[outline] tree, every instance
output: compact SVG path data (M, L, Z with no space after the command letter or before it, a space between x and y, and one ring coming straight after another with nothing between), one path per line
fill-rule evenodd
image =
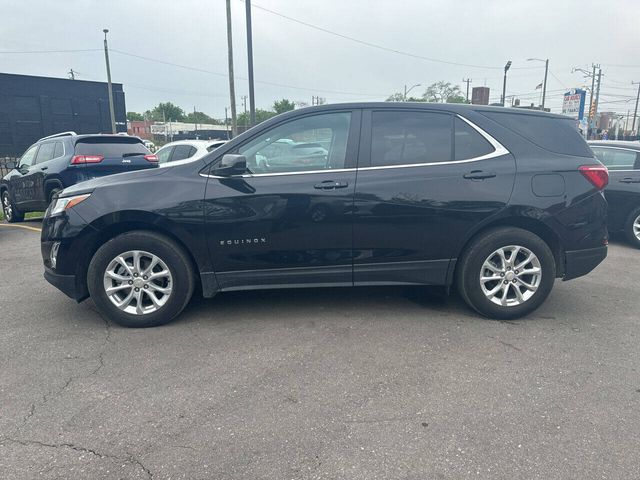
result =
M189 123L209 124L213 124L215 125L223 123L216 119L215 119L204 113L199 111L194 112L190 112L185 116L185 121Z
M164 121L166 118L166 121L183 121L185 118L185 113L183 109L176 105L170 102L164 102L155 107L151 110L145 112L146 117L154 121Z
M459 85L453 85L449 82L439 81L429 85L423 95L423 99L428 102L437 103L465 103L465 98L462 94Z
M256 124L260 123L276 115L276 112L268 110L260 109L256 109ZM243 127L250 124L249 112L244 112L237 116L237 121L238 125Z
M278 114L283 113L287 111L294 110L295 106L295 103L287 99L281 99L283 100L275 101L273 105L273 109L277 115Z
M139 113L131 111L132 112L127 112L126 115L127 120L132 121L143 121L144 119L143 115Z
M386 100L386 101L391 102L401 102L405 101L403 93L399 92L398 92L389 96ZM409 102L423 102L427 101L423 98L409 97L407 97L406 101Z

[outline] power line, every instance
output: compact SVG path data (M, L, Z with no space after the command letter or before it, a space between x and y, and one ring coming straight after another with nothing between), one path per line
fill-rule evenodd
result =
M70 49L68 50L41 50L19 51L0 51L0 54L38 54L59 53L71 53L86 52L101 51L101 49Z
M413 58L437 63L476 68L498 70L502 70L503 66L490 66L448 61L419 55L385 46L356 38L337 32L291 17L254 3L251 5L256 8L285 19L305 26L319 31L339 37L346 40L373 48ZM514 69L538 69L542 67L514 67Z

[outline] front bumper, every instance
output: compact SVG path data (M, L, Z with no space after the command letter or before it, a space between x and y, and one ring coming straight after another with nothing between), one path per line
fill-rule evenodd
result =
M64 293L64 294L78 302L80 302L88 298L89 294L85 286L79 284L76 275L66 275L57 273L49 268L45 268L44 277L48 282Z
M565 254L565 268L563 280L570 280L587 274L599 265L607 256L607 246L603 246L601 247L572 251L567 251Z

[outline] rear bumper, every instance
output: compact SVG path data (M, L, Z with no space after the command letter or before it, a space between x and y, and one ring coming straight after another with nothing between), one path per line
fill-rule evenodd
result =
M570 280L587 274L600 264L607 257L607 246L573 251L567 251L565 254L565 270L563 280Z
M81 302L89 296L85 288L79 287L77 280L76 275L65 275L56 273L49 268L45 268L44 277L48 282L57 288L69 297L79 302Z

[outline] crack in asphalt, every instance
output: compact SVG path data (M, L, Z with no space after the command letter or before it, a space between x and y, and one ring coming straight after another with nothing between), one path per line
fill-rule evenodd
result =
M0 444L6 441L28 447L33 446L57 449L66 448L79 452L86 453L102 458L106 458L119 461L120 462L124 461L137 466L143 470L149 479L153 479L154 475L136 456L129 452L126 452L126 456L120 456L111 454L103 453L91 448L84 447L71 443L65 443L55 444L43 442L36 440L24 440L13 438L5 437L0 440Z

